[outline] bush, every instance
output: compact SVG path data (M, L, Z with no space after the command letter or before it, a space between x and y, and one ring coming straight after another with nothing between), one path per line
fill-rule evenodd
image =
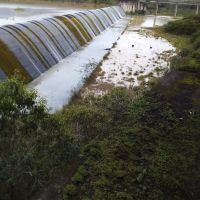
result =
M191 37L191 41L194 42L200 35L200 30L199 30L195 32L194 32Z
M0 83L0 150L1 154L0 163L0 189L1 199L9 200L13 199L17 200L30 199L31 194L42 186L48 180L49 180L54 170L57 170L66 164L69 159L71 159L75 151L75 145L73 145L71 137L68 130L66 128L60 115L51 115L49 114L44 101L38 99L36 92L27 90L25 86L18 80L14 78Z
M99 103L100 106L107 110L107 111L111 116L111 117L114 122L119 121L123 119L124 121L128 116L128 114L130 102L134 101L133 100L133 94L131 93L127 90L123 88L116 88L109 94L104 96Z
M194 49L196 49L200 48L200 36L198 37L194 40L193 45Z
M191 72L195 72L199 73L200 71L200 15L198 16L192 16L184 18L180 20L169 22L165 27L165 31L175 34L182 35L184 34L190 36L191 43L186 46L185 48L181 49L180 53L174 58L172 60L171 65L171 69L176 70L182 70Z
M68 126L71 131L76 138L78 142L83 142L89 139L91 139L97 136L100 137L104 134L105 130L108 128L108 124L110 121L108 114L103 110L95 106L81 105L73 105L68 108L64 110L63 115L65 118L65 123L69 125Z
M182 35L190 35L199 30L200 26L200 15L198 16L192 16L178 20L169 22L166 26L165 24L165 30L168 32L177 34Z
M82 148L81 154L83 163L71 180L76 184L76 192L67 198L79 200L84 198L93 200L98 199L118 200L147 199L198 199L199 194L198 190L199 186L198 182L200 169L194 168L199 162L198 158L200 137L198 132L200 123L199 110L192 111L191 102L194 97L191 91L191 86L193 86L196 95L196 89L199 84L199 79L194 81L191 75L192 85L190 80L184 81L183 85L177 86L177 84L181 84L179 79L173 84L171 90L175 93L172 97L163 91L158 93L154 90L150 92L145 93L143 97L134 98L135 91L118 88L103 97L93 98L87 101L92 108L96 107L101 111L107 112L111 119L110 123L103 137L96 137ZM187 107L179 107L183 100ZM189 89L188 93L183 89L187 84ZM183 95L179 96L182 91ZM164 93L163 97L160 93ZM198 102L199 96L196 100Z
M63 195L64 200L70 200L72 196L76 191L76 189L75 185L71 184L68 185L64 188Z

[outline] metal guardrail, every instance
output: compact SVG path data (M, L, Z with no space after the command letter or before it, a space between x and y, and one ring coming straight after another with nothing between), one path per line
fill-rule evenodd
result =
M158 0L158 2L163 2L176 3L200 3L200 0Z
M159 3L174 4L184 4L193 5L200 4L200 0L155 0L153 1L149 1L152 2Z
M176 4L188 4L193 5L200 4L200 0L121 0L121 2L128 2L132 3L136 2L149 3L161 3Z
M159 14L158 13L159 7L161 4L170 4L174 6L174 17L176 17L178 12L179 6L183 5L184 6L191 6L195 7L193 9L196 7L195 11L194 9L195 14L199 14L200 10L200 0L121 0L120 4L126 12L129 12L134 13L138 11L143 11L143 12L147 10L148 4L155 4L156 12L155 10L155 15Z

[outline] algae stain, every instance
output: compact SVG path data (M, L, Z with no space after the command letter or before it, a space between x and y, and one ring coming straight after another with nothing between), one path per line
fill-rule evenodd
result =
M75 37L78 41L81 46L82 46L86 44L85 38L83 38L83 37L79 32L75 26L72 22L71 20L66 17L61 16L57 16L56 18L66 25L70 31L74 34Z
M4 72L7 76L7 77L11 77L12 76L16 73L18 73L23 77L25 82L30 82L32 79L30 75L28 73L24 68L22 65L15 56L10 50L4 42L0 40L0 67Z

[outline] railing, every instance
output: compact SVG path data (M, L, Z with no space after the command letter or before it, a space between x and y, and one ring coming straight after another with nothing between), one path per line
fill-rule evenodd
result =
M169 4L180 4L195 5L200 4L200 0L155 0L153 1L149 1L151 2L160 3L160 4L164 3Z
M128 13L134 13L139 11L145 12L147 9L148 4L152 4L151 3L155 4L155 15L159 14L158 13L159 8L160 4L170 4L174 5L174 17L176 17L178 12L179 8L180 5L187 6L192 6L197 8L195 9L193 8L195 13L198 14L199 14L200 6L200 0L121 0L120 4L123 9Z

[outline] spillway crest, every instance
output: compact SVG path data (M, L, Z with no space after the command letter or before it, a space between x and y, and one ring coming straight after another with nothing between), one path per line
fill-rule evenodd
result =
M35 20L21 24L7 25L0 27L0 80L6 79L6 78L11 76L16 72L22 75L27 83L28 82L36 78L41 74L78 49L90 41L96 36L122 18L125 14L121 7L114 6L105 8L93 10L89 10L66 15L56 16L53 17L35 21Z

